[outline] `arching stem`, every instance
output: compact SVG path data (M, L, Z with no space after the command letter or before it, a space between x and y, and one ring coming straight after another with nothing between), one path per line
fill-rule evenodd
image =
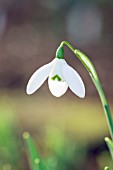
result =
M62 49L64 45L68 46L71 50L78 58L83 64L89 73L94 84L99 94L102 104L105 114L108 124L112 140L113 140L113 123L111 114L109 106L103 90L99 79L96 71L94 66L90 60L85 54L78 50L74 48L71 44L66 41L62 41L64 42L61 42L60 46Z

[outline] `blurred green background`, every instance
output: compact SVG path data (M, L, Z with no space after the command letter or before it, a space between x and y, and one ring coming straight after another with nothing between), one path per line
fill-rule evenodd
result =
M113 168L112 161L106 145L104 141L104 137L109 135L108 127L98 95L94 86L87 72L83 66L68 48L65 48L65 57L68 63L79 72L85 83L86 87L86 99L80 99L69 90L65 95L60 98L56 98L51 95L48 88L47 81L34 95L28 96L25 91L26 85L33 72L41 66L51 61L55 56L55 52L61 41L66 40L70 42L74 47L79 49L88 55L94 64L98 73L104 90L110 104L111 110L113 113L113 107L112 103L113 97L113 28L113 0L87 0L85 1L79 0L16 0L0 0L0 170L26 170L30 169L28 165L27 153L26 153L22 135L24 131L29 131L32 136L41 155L50 169L55 170L101 170L107 165Z

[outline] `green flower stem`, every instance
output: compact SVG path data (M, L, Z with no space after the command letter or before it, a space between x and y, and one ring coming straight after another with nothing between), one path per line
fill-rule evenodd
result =
M90 60L85 54L80 51L76 49L74 49L74 48L71 44L66 41L62 41L64 42L61 42L60 46L61 48L65 45L69 47L71 50L78 58L83 64L89 73L94 84L99 94L104 110L105 114L108 124L112 140L113 140L113 123L111 114L109 106L106 98L104 93L99 79L96 71L95 68Z

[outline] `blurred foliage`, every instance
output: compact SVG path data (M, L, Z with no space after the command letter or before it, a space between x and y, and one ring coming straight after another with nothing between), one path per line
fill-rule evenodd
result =
M101 162L99 156L102 152L102 150L98 152L95 156L92 154L94 149L95 145L100 145L100 140L102 140L108 130L105 125L106 123L104 115L100 114L102 111L97 103L90 100L84 101L81 108L81 101L73 98L69 100L62 98L58 100L54 98L44 97L43 99L43 95L39 97L35 96L32 99L24 96L23 93L13 92L5 94L2 93L0 103L1 103L0 110L0 169L7 170L28 170L28 164L27 159L25 155L25 148L22 141L22 135L23 131L28 130L32 135L35 141L36 147L39 151L41 156L47 167L47 170L60 170L76 169L83 170L92 169L92 165L95 169L99 166L103 169L105 165L109 165L110 158L107 164L108 156L103 157L105 158L104 165L97 162ZM91 154L90 152L91 148L93 148ZM96 157L99 159L96 162ZM56 103L58 107L56 109ZM44 107L42 106L44 102Z
M105 140L106 143L109 149L109 151L111 155L111 156L113 160L113 142L110 138L106 137Z
M18 169L22 164L21 155L20 140L18 136L18 129L16 125L16 121L14 117L14 111L9 105L5 103L1 103L0 110L0 169L7 170ZM21 169L23 169L22 166Z
M47 147L48 145L50 150L53 152L50 154L46 155L42 161L40 157L36 147L33 141L28 132L25 132L24 135L25 142L27 147L29 162L32 170L60 170L77 169L81 170L83 169L85 165L86 153L86 148L81 145L76 144L74 141L67 140L67 137L59 130L55 128L51 127L49 130L49 136L47 133L47 138L48 140L45 139ZM45 166L44 164L43 160L44 162L45 160Z
M111 157L109 152L107 151L102 152L100 155L99 154L97 158L100 169L104 169L102 168L106 166L107 163L108 167L112 168L109 170L113 169L113 160L111 160Z
M46 146L48 146L49 151L53 153L51 155L50 153L46 159L46 163L48 168L48 170L52 169L56 170L63 169L61 170L76 169L82 170L86 166L85 162L86 164L87 150L87 145L86 145L81 142L77 143L76 140L77 139L72 139L72 137L65 133L65 131L61 129L57 128L53 126L49 126L51 127L47 127L47 131L46 138L45 137Z
M45 157L44 155L43 161L41 158L33 141L28 132L25 132L23 136L26 144L27 149L27 153L29 160L29 164L32 170L56 170L63 169L61 170L75 169L80 169L82 170L86 165L86 155L87 151L85 144L84 147L82 143L80 146L80 142L78 145L74 140L70 140L64 135L65 133L61 131L61 130L54 127L49 127L48 129L49 131L49 135L47 132L47 135L45 139L46 145L47 146L49 150L48 155L47 153Z
M31 169L34 170L46 170L46 168L42 160L41 159L39 154L33 141L32 138L31 138L29 133L28 132L24 132L23 137L25 141L28 153L29 164Z
M7 92L7 93L1 94L0 121L0 169L7 170L17 170L21 169L24 170L28 170L28 163L27 159L25 155L25 147L22 141L22 133L27 130L31 133L35 141L36 147L39 151L43 160L46 164L48 169L57 170L61 169L64 170L72 169L87 170L92 168L90 167L94 167L94 170L101 169L105 167L105 165L112 167L112 161L109 152L107 152L107 156L103 155L107 149L105 146L101 148L101 142L106 135L108 131L105 118L102 110L100 105L88 99L81 103L81 100L75 97L69 100L69 98L62 98L58 100L55 98L49 97L49 94L44 98L39 95L32 97L32 99L25 96L20 92L10 92L12 93Z
M31 169L32 170L61 170L71 170L69 169L79 170L88 169L92 167L94 168L91 168L97 170L97 168L101 170L105 168L105 169L106 170L111 170L112 167L113 169L112 159L111 161L110 155L108 151L101 152L97 157L98 166L95 166L95 168L93 163L92 165L89 159L88 161L87 154L88 154L87 149L87 145L83 145L83 143L78 143L74 142L77 140L71 140L71 137L70 139L68 134L67 136L64 131L55 127L47 127L47 132L45 140L46 145L49 151L42 159L36 147L33 140L30 136L28 132L25 132L24 135L25 142L27 147L26 147L30 165ZM105 166L107 162L110 168L106 167Z

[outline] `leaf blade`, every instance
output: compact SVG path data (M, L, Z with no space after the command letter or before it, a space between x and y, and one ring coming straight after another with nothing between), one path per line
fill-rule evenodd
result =
M46 169L45 165L40 156L40 155L37 150L33 140L28 132L24 132L23 135L24 140L26 145L26 149L28 153L29 164L31 168L31 170L46 170Z

